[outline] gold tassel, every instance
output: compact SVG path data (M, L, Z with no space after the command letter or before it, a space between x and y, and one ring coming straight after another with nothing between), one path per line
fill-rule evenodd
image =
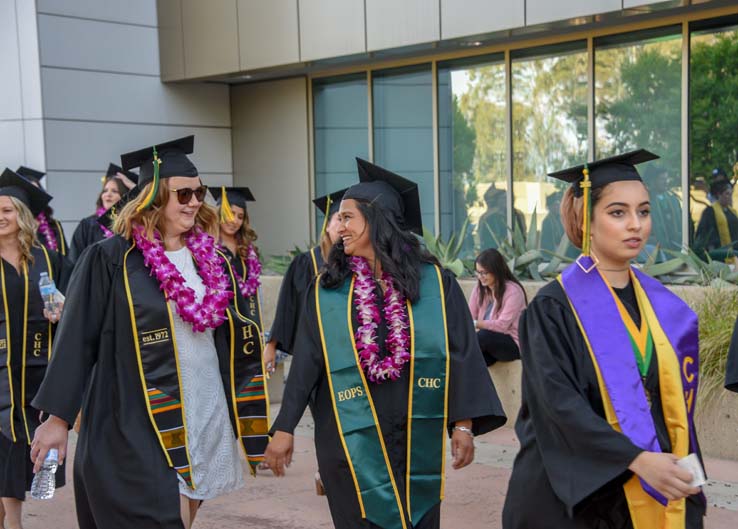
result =
M229 202L227 196L226 188L223 185L221 188L221 199L220 216L220 220L221 224L231 222L236 218L232 210Z
M585 165L583 172L584 179L580 182L580 186L583 192L583 231L582 254L586 256L590 256L591 250L591 239L590 241L591 233L591 181L589 177L589 171L587 166Z
M143 202L136 208L136 212L139 212L150 207L153 203L158 193L160 179L159 172L159 167L161 163L156 149L154 146L153 153L153 160L152 162L154 167L152 183L151 183L149 191Z
M321 236L326 233L328 221L330 216L330 210L332 202L331 197L329 196L327 197L326 206L326 210L324 218L324 220L321 232Z

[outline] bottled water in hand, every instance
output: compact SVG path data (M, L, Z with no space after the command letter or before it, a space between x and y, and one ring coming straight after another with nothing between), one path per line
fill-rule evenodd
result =
M56 315L60 308L55 296L57 291L54 281L49 277L48 273L44 272L40 274L39 287L40 293L44 302L44 308L49 314Z
M50 449L48 452L41 469L36 474L33 479L31 487L31 497L35 499L49 499L53 498L55 491L55 474L58 467L58 449Z

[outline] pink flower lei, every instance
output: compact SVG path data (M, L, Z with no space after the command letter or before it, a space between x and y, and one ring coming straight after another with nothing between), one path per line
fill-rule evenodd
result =
M191 324L194 332L203 332L207 329L219 327L226 320L225 311L234 295L229 289L230 281L222 265L221 257L217 254L215 240L196 226L185 238L186 245L194 257L198 272L206 288L205 294L201 302L197 302L194 290L185 285L185 281L178 269L173 265L166 255L160 236L155 232L154 242L146 238L142 225L134 225L132 238L144 257L144 263L159 282L160 290L164 292L166 299L175 302L177 314L185 321Z
M256 294L260 285L260 278L262 267L255 248L253 244L249 244L247 252L246 265L248 277L244 280L234 266L233 271L240 291L246 299Z
M43 211L37 215L36 219L39 225L39 231L44 237L46 242L45 246L49 249L53 251L58 251L58 242L55 234L50 225L47 217Z
M105 226L101 224L98 223L99 226L103 233L106 239L114 236L114 233ZM96 214L98 218L102 216L106 211L105 207L101 207L96 210Z
M385 272L381 275L386 287L384 295L384 316L388 326L388 333L385 343L389 355L380 359L376 330L381 320L376 304L375 285L372 279L372 272L366 259L359 257L350 257L350 267L356 277L354 288L354 303L357 310L360 325L355 334L356 345L361 365L371 382L379 383L400 378L403 365L410 359L409 349L410 339L407 331L409 327L405 297L395 288L393 278Z

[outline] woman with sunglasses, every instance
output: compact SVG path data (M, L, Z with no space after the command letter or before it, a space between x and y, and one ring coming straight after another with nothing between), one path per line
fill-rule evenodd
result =
M76 261L88 246L112 236L112 231L99 223L98 219L108 210L114 206L127 192L135 186L138 176L130 171L125 171L117 165L111 163L103 180L103 186L97 199L96 204L96 213L81 220L73 235L69 255L72 262Z
M583 254L535 296L521 318L522 403L515 429L521 446L513 466L503 513L503 529L641 529L698 529L704 526L705 499L694 479L698 476L678 463L682 458L701 459L693 418L699 370L698 319L686 303L657 281L631 266L648 240L651 231L650 198L635 165L658 158L650 152L639 150L548 175L570 183L561 203L561 218L568 237Z
M511 272L502 255L495 248L482 251L475 261L475 271L477 283L472 291L469 302L469 308L477 330L477 337L487 365L491 366L498 361L512 361L520 358L518 334L518 321L527 303L527 298L524 288Z
M489 432L506 421L479 349L462 292L452 273L442 270L435 259L422 248L416 235L422 228L417 184L360 159L360 183L348 188L339 206L339 242L331 250L324 271L308 290L297 335L292 366L266 458L275 475L282 475L293 454L293 431L309 403L314 414L316 455L334 525L338 529L412 527L416 529L432 529L440 527L440 505L444 487L446 440L450 436L454 470L470 465L474 457L473 435Z
M52 313L47 312L38 285L41 274L45 273L56 282L59 289L64 290L69 270L62 256L40 245L35 236L36 226L35 216L45 208L51 197L35 185L7 168L0 177L0 353L3 357L0 366L0 498L0 527L17 529L22 527L22 506L33 479L33 466L30 460L30 436L39 423L39 411L30 404L45 374L57 321L61 313L60 307ZM62 466L56 473L56 486L62 486L65 481L65 470Z
M75 495L80 529L131 527L146 529L190 529L200 503L244 486L238 446L243 447L252 470L262 460L267 438L267 410L258 327L233 308L244 303L224 255L217 251L217 210L203 202L207 191L187 155L193 151L193 136L121 156L123 168L140 167L140 193L121 209L112 228L118 234L89 248L77 265L75 281L67 296L66 312L54 345L54 359L33 405L51 415L37 430L30 455L39 468L49 448L57 448L65 456L68 429L82 403L82 422L75 459Z

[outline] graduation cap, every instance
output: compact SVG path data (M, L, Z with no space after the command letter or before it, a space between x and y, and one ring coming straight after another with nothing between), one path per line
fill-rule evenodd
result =
M145 201L139 206L138 211L148 208L153 202L158 192L160 179L178 176L185 177L195 177L199 175L197 169L187 156L194 151L194 134L181 138L121 155L121 165L124 170L140 167L140 173L138 179L138 185L141 189L148 184L153 183Z
M348 188L344 188L335 192L313 199L312 203L324 214L324 220L321 235L325 233L329 219L339 210L341 201Z
M44 177L46 173L30 168L24 166L20 166L15 172L19 175L33 182L40 184L40 180Z
M124 175L133 182L138 183L139 175L134 172L125 170L121 167L115 164L110 163L106 172L106 174L102 179L103 184L108 180L116 177L120 173Z
M34 217L41 213L50 201L52 197L30 180L19 175L10 169L6 168L0 177L0 196L7 196L16 198L29 208Z
M222 187L210 189L211 193L218 203L220 207L221 219L221 223L231 222L235 218L230 206L241 207L245 212L247 209L247 202L252 202L256 200L248 187L230 187L220 186Z
M586 256L590 255L591 191L605 186L611 183L621 181L643 181L635 166L635 165L660 158L660 157L644 149L639 149L556 172L549 173L548 176L570 183L576 197L583 197L583 242L582 253Z
M365 200L393 213L399 225L406 229L422 236L422 221L418 187L416 183L362 159L357 158L360 183L352 186L344 194L343 199L354 199Z
M97 218L97 222L111 231L117 216L124 207L130 202L137 198L141 191L140 187L134 187L125 194L112 206Z

